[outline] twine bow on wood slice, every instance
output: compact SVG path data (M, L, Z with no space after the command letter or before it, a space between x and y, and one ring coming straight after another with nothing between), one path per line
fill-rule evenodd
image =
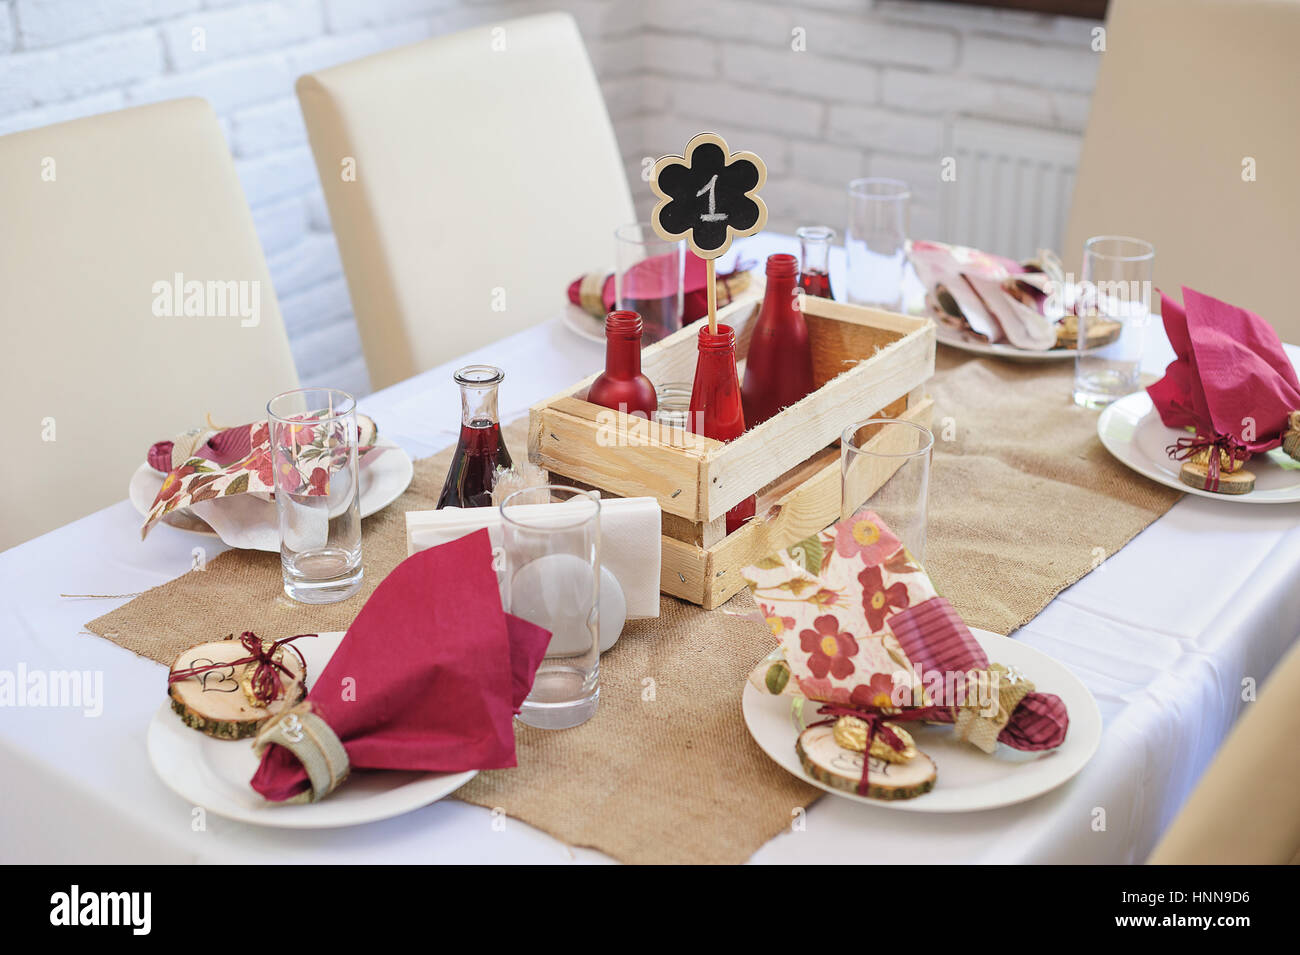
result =
M169 676L169 685L214 670L253 663L257 664L249 679L253 702L264 708L285 694L282 674L296 684L298 680L293 672L275 657L282 647L300 638L317 636L317 634L300 634L275 641L264 641L251 631L244 631L239 641L248 652L248 656L234 660L189 667L173 671Z
M893 714L888 714L837 704L825 704L818 708L818 713L829 718L810 724L810 726L832 725L842 716L852 716L866 723L862 772L857 789L858 795L867 796L869 791L870 753L872 742L877 736L895 752L903 752L907 745L888 723L921 720L942 719L945 714L943 707L910 707Z
M1226 473L1233 473L1250 458L1251 453L1241 441L1231 434L1219 434L1213 437L1198 433L1194 436L1180 437L1175 443L1166 447L1166 453L1175 460L1188 461L1203 453L1207 455L1207 490L1213 491L1218 488L1221 466L1221 458L1227 460Z

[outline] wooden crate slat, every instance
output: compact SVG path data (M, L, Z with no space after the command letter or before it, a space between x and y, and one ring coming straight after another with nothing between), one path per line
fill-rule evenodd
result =
M929 377L933 369L935 346L933 325L927 325L891 343L773 418L707 455L703 469L705 505L696 520L709 521L725 514L728 509L837 439L844 426L873 415Z
M543 408L530 415L529 456L531 461L549 470L622 496L656 496L664 511L693 519L699 509L698 490L704 452L690 448L676 448L653 444L643 446L601 447L600 423L550 408Z
M838 448L827 451L772 485L780 497L767 507L761 495L758 516L710 550L705 593L702 605L710 610L734 595L744 583L739 577L743 569L826 528L841 518L841 469ZM881 462L871 469L858 469L858 489L868 495L883 485L900 465L901 461ZM925 398L897 416L901 419L928 426L932 418L933 400ZM869 442L868 447L887 450L886 435L881 435Z

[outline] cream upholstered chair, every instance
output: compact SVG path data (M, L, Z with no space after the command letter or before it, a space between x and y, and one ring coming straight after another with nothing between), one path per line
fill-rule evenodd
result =
M267 398L297 385L297 377L254 226L216 117L204 100L185 99L121 111L0 137L0 318L6 355L2 385L11 466L0 499L0 547L10 546L126 497L128 482L152 443L203 423L208 412L220 423L239 424L264 416ZM204 282L203 295L191 297L190 315L185 315L185 282ZM178 303L174 292L179 276L182 296Z
M613 263L613 230L635 217L616 139L588 57L572 17L555 13L523 18L425 41L301 77L297 89L342 257L372 383L379 388L561 313L568 282Z
M1155 283L1177 299L1183 284L1252 310L1271 322L1284 341L1300 342L1300 309L1296 309L1300 178L1295 173L1295 157L1300 154L1300 123L1296 123L1297 53L1300 43L1300 0L1112 0L1103 55L1077 178L1065 249L1066 263L1078 270L1085 238L1099 234L1133 234L1155 245Z
M1154 864L1283 864L1300 860L1300 711L1300 643L1296 644L1276 667L1254 702L1250 703L1189 798L1147 862Z

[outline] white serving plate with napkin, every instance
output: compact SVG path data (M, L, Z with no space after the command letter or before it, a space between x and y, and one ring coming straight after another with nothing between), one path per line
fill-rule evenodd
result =
M165 518L163 522L182 530L218 537L231 547L277 553L281 550L275 501L266 495L248 493L201 503ZM359 470L360 498L360 517L366 518L394 502L410 485L414 472L411 457L394 442L381 436L376 441L368 460ZM142 516L147 516L166 478L143 461L130 480L128 492L131 503Z

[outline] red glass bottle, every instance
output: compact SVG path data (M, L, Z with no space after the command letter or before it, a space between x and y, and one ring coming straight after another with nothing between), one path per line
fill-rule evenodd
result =
M511 468L512 461L502 435L497 410L497 389L504 377L503 370L491 365L470 365L457 370L453 378L461 388L462 422L459 441L436 508L491 506L497 467Z
M799 285L809 295L830 299L834 298L829 277L829 261L831 244L835 234L833 230L825 226L808 226L796 229L796 234L800 241L801 253L801 265Z
M721 441L730 441L745 432L745 416L742 405L740 387L736 369L735 334L730 326L718 324L712 334L706 324L699 331L697 364L690 404L690 425L692 432ZM752 496L732 507L726 514L726 533L731 533L755 515L756 498Z
M755 326L746 362L743 392L744 416L750 427L755 427L814 390L811 351L807 327L797 299L798 262L792 254L774 254L767 259L765 298Z
M643 329L642 317L636 312L628 310L614 310L607 314L605 322L606 344L606 369L591 385L587 398L588 402L650 419L657 408L657 395L653 384L641 371L641 345Z

